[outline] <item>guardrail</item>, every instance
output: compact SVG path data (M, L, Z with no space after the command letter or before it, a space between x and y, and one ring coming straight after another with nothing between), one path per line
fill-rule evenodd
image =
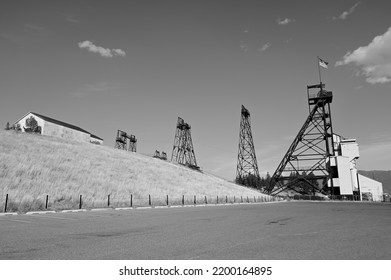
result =
M68 203L73 206L66 209L70 210L92 208L96 207L97 205L109 208L122 207L133 207L133 208L149 206L149 207L160 206L180 206L216 204L214 205L250 203L259 203L280 201L284 199L280 197L261 195L263 196L255 196L251 197L247 196L217 196L213 197L209 196L199 196L195 195L191 196L170 197L169 195L162 197L154 197L149 194L147 196L135 198L133 194L130 193L129 200L115 200L109 193L106 200L94 201L94 205L86 203L86 196L80 195ZM59 203L51 202L48 194L44 195L40 198L37 198L30 202L32 205L34 202L35 207L31 207L27 202L23 202L13 201L9 194L6 194L4 206L1 208L5 214L10 211L27 212L22 209L28 209L28 211L39 210L63 210Z

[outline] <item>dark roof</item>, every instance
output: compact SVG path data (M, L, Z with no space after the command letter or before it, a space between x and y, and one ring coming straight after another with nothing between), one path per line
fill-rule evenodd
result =
M63 122L49 117L45 116L32 112L31 113L45 120L46 121L66 127L79 131L89 134L91 134L91 133L81 128L74 125Z
M103 140L103 139L95 135L91 134L90 137L104 141Z
M29 112L32 114L33 114L42 119L49 122L62 126L75 130L85 133L89 134L90 136L91 137L102 140L102 141L104 140L98 137L99 136L94 135L87 131L81 128L74 125L57 120L34 112Z

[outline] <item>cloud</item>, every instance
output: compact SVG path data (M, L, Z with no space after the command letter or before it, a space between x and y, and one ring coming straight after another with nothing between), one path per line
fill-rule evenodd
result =
M88 50L90 52L97 53L101 55L103 57L107 57L122 56L122 57L126 56L126 54L123 50L119 49L112 49L106 48L99 46L94 45L92 42L87 40L88 41L79 42L78 44L79 48Z
M110 95L111 95L119 89L119 86L106 82L97 82L99 83L91 84L86 84L81 87L74 92L70 93L75 97L82 97L99 96L103 96L106 94L110 93Z
M286 19L282 20L278 18L277 21L278 24L281 25L286 25L290 23L295 21L294 19L284 18Z
M245 41L241 41L240 43L240 47L242 51L247 52L249 50L249 46L248 45Z
M358 2L354 4L348 11L344 11L342 14L337 17L333 17L333 20L340 19L340 20L344 20L351 14L352 14L360 3L361 2Z
M80 21L72 16L68 16L67 18L66 16L66 21L67 21L71 23L76 24L80 22Z
M265 44L260 48L257 50L264 52L262 51L266 51L270 46L270 43L268 42Z
M37 31L45 30L45 29L44 27L33 24L29 24L30 23L23 25L27 28L34 30L39 30Z
M360 73L363 74L367 77L366 81L371 84L391 82L391 27L382 35L376 36L369 45L362 47L358 48L352 52L346 53L341 61L336 62L335 66L345 65L350 63L354 63L361 68L362 72Z

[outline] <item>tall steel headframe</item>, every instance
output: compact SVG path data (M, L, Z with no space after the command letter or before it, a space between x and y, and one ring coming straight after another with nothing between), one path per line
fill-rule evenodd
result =
M267 193L274 195L280 194L282 192L290 192L302 194L328 194L330 189L333 189L333 181L329 162L332 155L334 155L333 134L330 105L331 104L333 95L331 91L326 91L322 82L318 84L307 86L307 91L309 110L309 114L307 118L293 142L286 153L271 179L270 184L266 189Z
M117 133L115 144L115 148L121 149L123 150L127 150L127 136L126 132L122 131L123 130L118 130Z
M197 165L191 135L191 126L185 122L182 118L178 117L174 142L173 150L172 154L171 161L175 161L180 164L185 165L191 168L198 169L200 168Z
M136 152L137 144L137 140L135 136L133 135L128 135L129 143L129 151Z
M241 111L240 131L239 138L239 143L238 156L236 178L238 181L242 180L250 175L252 175L259 179L259 172L253 140L251 129L250 117L250 113L242 104Z

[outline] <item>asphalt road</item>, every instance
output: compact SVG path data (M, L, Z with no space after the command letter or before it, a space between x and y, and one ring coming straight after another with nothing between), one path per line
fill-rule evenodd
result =
M158 209L89 211L76 213L62 213L35 215L0 216L0 259L55 259L59 260L68 259L136 259L140 260L147 259L231 259L290 259L294 260L307 259L363 259L368 260L391 259L391 204L335 202L285 202L250 205L217 206Z

